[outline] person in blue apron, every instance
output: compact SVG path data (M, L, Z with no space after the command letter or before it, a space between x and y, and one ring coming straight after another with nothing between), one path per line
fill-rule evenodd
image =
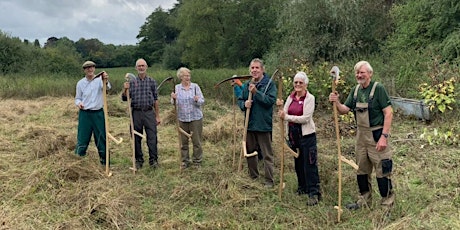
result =
M357 126L357 132L355 148L356 160L358 165L357 176L357 182L360 194L356 202L346 205L347 208L353 210L358 209L364 206L367 207L371 205L372 192L370 180L370 176L374 169L376 174L378 187L381 197L381 205L387 207L391 207L395 199L395 195L392 184L391 176L393 168L393 163L392 158L393 152L389 144L390 131L392 122L393 114L390 98L386 90L382 84L371 79L373 73L373 69L367 61L360 61L354 67L355 75L358 85L353 88L347 98L344 104L340 103L339 96L335 91L329 95L329 101L334 102L340 114L345 114L351 111L354 114Z

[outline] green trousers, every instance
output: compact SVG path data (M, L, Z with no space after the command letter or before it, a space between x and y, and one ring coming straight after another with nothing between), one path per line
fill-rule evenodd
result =
M92 136L94 133L94 138L95 144L98 150L99 155L101 164L105 165L106 161L106 133L105 124L104 113L102 109L98 110L79 110L78 123L77 143L75 153L81 156L85 156L89 144Z

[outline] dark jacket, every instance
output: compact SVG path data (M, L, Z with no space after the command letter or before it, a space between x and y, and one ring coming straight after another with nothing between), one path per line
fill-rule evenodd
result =
M264 76L259 83L256 84L257 92L251 96L253 101L249 116L248 131L272 132L273 123L272 118L273 112L273 108L276 101L277 89L275 84L265 72ZM249 93L249 85L250 81L246 81L243 85L243 89L242 94L238 99L238 105L242 111L247 111L243 103L248 99Z

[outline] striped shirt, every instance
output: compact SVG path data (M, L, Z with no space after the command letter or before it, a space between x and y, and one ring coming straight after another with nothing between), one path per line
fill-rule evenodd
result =
M201 90L199 86L195 83L191 83L190 87L187 89L182 86L182 84L178 84L175 86L175 90L177 97L176 101L178 110L178 117L179 121L184 122L189 122L202 119L203 115L201 107L204 103L204 98ZM193 100L195 95L199 97L198 101Z

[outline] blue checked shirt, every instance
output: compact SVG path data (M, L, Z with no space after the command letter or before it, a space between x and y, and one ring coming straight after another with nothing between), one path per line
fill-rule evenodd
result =
M204 103L204 98L201 90L199 86L195 83L191 83L190 87L187 91L182 85L183 84L178 84L175 86L175 90L177 97L176 101L178 110L178 117L179 121L184 122L189 122L202 119L203 115L201 107ZM199 96L198 102L194 100L194 96Z
M130 80L130 87L129 91L131 102L131 108L140 108L144 109L149 108L154 106L154 102L158 99L157 85L156 81L152 78L147 76L142 80L138 77L134 80ZM127 100L127 97L122 95L122 100L125 101Z

